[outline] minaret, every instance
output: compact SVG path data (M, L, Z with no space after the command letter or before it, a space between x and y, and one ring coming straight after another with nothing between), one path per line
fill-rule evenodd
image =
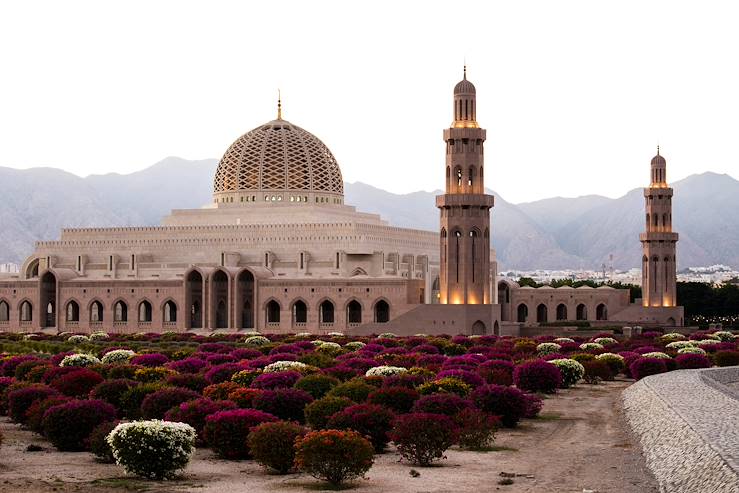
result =
M450 128L443 131L446 144L446 185L445 194L436 197L436 204L440 211L441 242L440 249L440 304L491 304L490 281L490 210L494 204L494 196L484 194L484 143L487 131L480 128L476 120L476 91L474 85L466 79L466 65L463 79L454 87L454 119Z
M642 270L642 302L644 307L676 307L676 244L679 234L672 232L672 203L673 189L668 186L666 176L666 160L659 153L658 146L656 155L651 162L651 182L649 187L644 189L646 217L646 230L639 236L643 247Z

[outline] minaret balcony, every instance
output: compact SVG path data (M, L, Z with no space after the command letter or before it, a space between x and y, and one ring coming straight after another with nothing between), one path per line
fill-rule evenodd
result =
M445 194L436 196L436 204L437 208L454 207L461 207L466 206L470 207L491 208L494 206L494 196L485 194Z
M657 241L674 242L678 241L678 233L672 232L647 232L645 233L641 233L639 237L641 242L650 241Z

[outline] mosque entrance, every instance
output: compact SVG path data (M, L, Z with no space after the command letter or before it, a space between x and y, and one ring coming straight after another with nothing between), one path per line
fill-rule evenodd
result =
M51 272L46 272L42 277L40 281L40 308L42 312L40 319L41 325L43 327L56 327L56 309L57 305L56 294L56 285L57 283L55 275Z
M186 306L188 307L189 317L187 317L188 328L193 329L198 329L203 328L202 304L203 294L203 278L199 271L193 270L188 275L186 281Z
M250 271L244 270L239 275L237 281L237 297L241 310L238 314L237 326L241 328L250 329L255 328L254 319L254 276Z
M211 288L211 292L213 320L213 328L218 329L225 328L229 328L228 305L229 307L229 282L227 274L223 270L218 270L212 275Z

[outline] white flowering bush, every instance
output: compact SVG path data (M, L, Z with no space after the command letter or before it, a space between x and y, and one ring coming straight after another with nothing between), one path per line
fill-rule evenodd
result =
M595 358L599 360L617 359L622 362L626 361L624 357L618 354L614 353L601 353L603 354L596 355Z
M65 356L63 360L59 364L60 367L86 367L102 363L98 358L93 355L84 353L78 353L74 354Z
M397 336L396 334L389 332L385 332L378 335L378 338L396 338Z
M728 331L717 331L712 334L712 336L717 337L720 341L725 342L733 342L737 337L732 333Z
M332 332L328 332L327 335L333 337L343 337L344 335L344 333L343 332L333 331Z
M579 348L584 351L591 351L603 349L603 345L596 342L590 342L586 343L580 344Z
M568 343L573 343L575 342L574 339L566 337L560 337L554 339L554 342L559 344Z
M577 361L572 359L563 358L563 359L548 360L548 362L558 367L562 376L562 387L566 388L574 385L584 377L585 373L585 369L583 365Z
M686 338L687 337L682 334L678 333L668 333L661 336L659 337L660 341L665 342L669 342L682 341L686 339Z
M30 334L28 334L24 335L23 340L31 340L36 339L40 336L38 334L32 333Z
M678 350L677 353L680 354L700 354L705 355L706 351L698 347L688 346L690 347L684 347Z
M682 341L676 341L668 343L665 347L668 349L679 350L685 348L694 347L694 342L692 341L680 340Z
M366 371L365 376L370 377L385 377L399 374L407 372L407 368L392 366L378 366L370 368Z
M308 365L304 363L297 361L277 361L264 367L263 373L271 373L287 371L301 371L307 369Z
M420 333L416 333L418 334L414 334L414 337L429 337L428 334Z
M106 332L102 331L94 331L96 332L92 332L89 336L89 339L93 341L105 340L109 338L109 336Z
M308 332L301 332L295 334L295 337L303 338L310 337L312 334Z
M609 367L614 375L615 375L623 371L625 367L625 358L619 354L608 352L595 355L595 359L604 363Z
M556 343L550 342L544 342L546 343L541 343L537 345L536 349L538 354L544 356L542 355L554 354L559 352L561 348L561 345Z
M315 346L320 346L324 344L325 342L325 341L317 339L310 342Z
M618 344L618 341L616 339L609 337L600 337L594 339L593 342L599 344L603 346L609 345Z
M694 341L694 344L698 346L698 347L703 346L708 346L718 344L722 343L720 342L722 341L715 339L703 339L705 340Z
M327 353L331 355L335 355L341 352L342 348L340 344L333 342L324 342L317 346L316 350L320 352Z
M671 357L665 353L656 351L655 352L651 352L642 354L642 357L645 358L668 359L671 359Z
M91 341L89 337L84 335L73 335L69 337L68 336L67 342L73 343L74 344L78 344L87 342Z
M127 364L136 354L134 351L125 349L118 349L107 352L101 359L102 364L108 364L112 365L119 364Z
M344 348L349 350L352 351L356 351L366 346L366 344L360 341L352 341L345 344Z
M117 464L123 467L127 473L151 479L162 479L174 477L177 471L184 469L189 462L195 450L196 430L191 426L184 423L154 420L148 421L136 421L117 425L106 438Z
M244 343L251 346L262 346L266 345L270 343L269 339L263 336L258 335L254 335L246 338Z

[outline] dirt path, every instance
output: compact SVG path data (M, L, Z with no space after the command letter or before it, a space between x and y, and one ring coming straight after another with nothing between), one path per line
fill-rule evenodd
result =
M398 456L391 451L377 457L367 479L356 483L354 490L362 493L391 492L448 493L465 491L476 492L497 491L515 493L581 492L591 490L601 493L657 493L655 482L646 469L639 449L628 432L621 413L620 394L628 382L616 382L597 386L581 385L546 400L542 419L526 421L519 429L499 431L495 443L500 450L483 453L450 450L440 466L429 468L415 468L421 475L415 478L410 475L411 466L398 462ZM182 480L162 483L126 478L117 466L97 463L89 453L58 453L39 437L5 421L0 426L6 440L0 451L0 492L99 492L108 493L143 491L155 493L192 491L205 493L302 491L317 489L318 483L308 476L295 474L284 476L271 475L252 462L232 462L217 460L208 450L199 450ZM29 444L41 445L45 450L41 452L25 452ZM501 485L502 473L508 473L513 484Z

